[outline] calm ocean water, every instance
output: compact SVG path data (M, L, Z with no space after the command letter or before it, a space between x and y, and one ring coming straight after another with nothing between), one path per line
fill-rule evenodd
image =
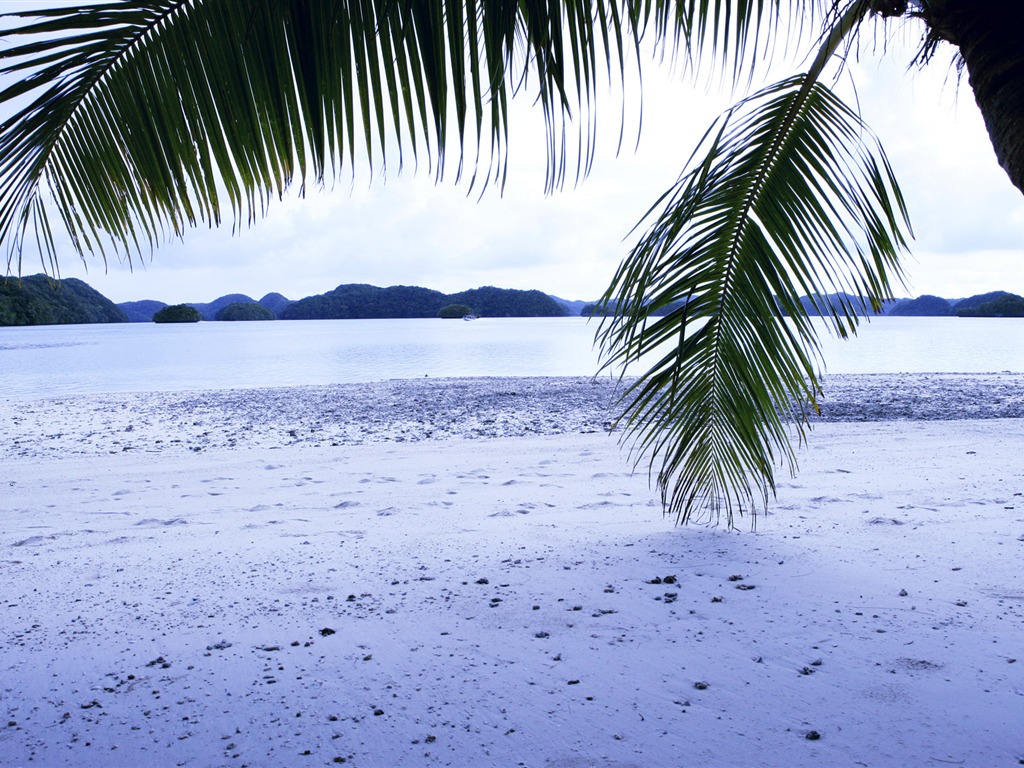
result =
M87 393L285 386L375 381L397 378L489 376L590 376L598 371L598 355L592 344L597 323L578 318L483 319L471 322L431 320L284 321L261 323L205 323L181 325L129 324L0 328L0 397L19 399ZM822 345L828 373L960 372L1024 372L1024 321L1008 319L878 318L863 326L857 339L843 342L826 335Z

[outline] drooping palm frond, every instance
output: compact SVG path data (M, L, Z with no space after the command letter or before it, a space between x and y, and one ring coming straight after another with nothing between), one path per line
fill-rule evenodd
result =
M841 292L865 297L872 305L891 295L891 281L900 274L899 255L906 246L909 225L902 197L885 156L856 114L809 74L775 84L736 106L709 131L678 182L649 213L655 220L621 266L603 300L610 311L598 332L607 366L621 368L647 355L657 361L624 390L624 423L638 457L647 456L666 509L681 521L724 514L730 526L736 514L762 509L774 492L776 466L796 467L787 423L791 421L802 441L808 410L816 407L819 367L817 334L799 297ZM847 336L868 308L847 299L837 307L821 306L836 333ZM663 318L651 312L683 302Z
M52 219L60 220L81 254L114 250L130 256L200 223L250 222L292 183L324 183L342 164L367 159L383 168L396 157L400 169L407 151L442 175L448 153L458 154L458 172L484 184L505 179L510 96L523 88L539 101L547 129L547 188L563 184L573 155L567 148L569 121L579 133L576 176L587 174L595 146L597 86L604 70L612 81L625 73L628 52L647 34L682 51L689 62L714 55L739 74L762 54L761 36L787 20L812 19L837 4L835 0L94 0L0 17L0 242L7 248L8 270L19 265L24 245L33 234L44 257L55 258Z
M655 222L621 267L605 299L626 311L602 325L601 340L610 365L629 363L665 344L672 348L627 393L625 418L639 450L652 458L667 507L684 519L696 511L739 513L767 500L778 461L794 461L781 413L795 415L800 430L802 408L814 404L816 335L797 297L844 289L874 301L888 295L907 227L903 203L884 156L855 115L817 82L822 67L850 31L878 4L871 0L97 0L0 18L6 26L0 64L0 95L0 239L19 272L26 239L34 235L43 258L55 259L54 214L81 253L114 251L131 256L199 223L250 222L291 184L323 184L345 163L402 164L408 151L442 177L449 152L458 154L458 173L484 183L504 181L510 98L521 89L536 95L546 119L548 189L565 182L568 123L579 122L578 174L585 174L593 151L598 80L623 76L627 52L649 34L693 65L709 55L736 81L751 72L784 27L824 19L825 43L808 73L763 91L731 111L707 136L691 167L655 208ZM849 303L830 311L837 333L852 330L862 308ZM648 320L647 312L684 298L687 304L661 320Z
M399 167L406 151L425 159L440 179L451 150L459 157L458 170L484 182L503 180L510 94L525 86L538 97L548 128L548 185L565 178L565 122L592 103L604 60L610 76L624 67L623 47L636 38L637 17L619 0L554 3L541 0L98 0L2 17L5 45L0 51L0 116L0 240L8 249L8 271L34 232L44 253L53 256L54 211L82 254L113 249L131 256L201 222L242 224L260 215L270 200L294 183L324 183L342 164L364 159L386 165L397 147Z

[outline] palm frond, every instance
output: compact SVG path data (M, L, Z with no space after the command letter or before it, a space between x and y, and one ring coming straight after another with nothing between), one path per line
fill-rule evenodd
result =
M900 276L899 258L910 230L903 200L884 153L855 113L808 74L769 87L733 108L708 132L680 180L647 215L654 221L623 263L603 301L616 311L605 318L598 334L607 367L622 368L646 356L657 361L625 389L623 421L637 457L647 456L667 511L680 519L717 519L723 511L730 526L737 515L765 508L775 488L774 472L778 466L796 467L788 423L802 441L809 411L817 407L819 362L817 334L799 298L839 292L866 297L873 304L891 295L891 280ZM852 333L865 308L849 301L835 309L822 305L836 334ZM683 300L683 305L662 318L650 313Z
M807 30L822 25L828 28L828 20L837 15L850 0L677 0L671 3L647 0L642 17L653 31L656 43L669 47L674 58L679 58L695 72L713 62L720 73L735 84L745 79L749 82L759 67L774 59L777 49L786 45L787 41L800 39Z
M0 77L8 84L0 96L0 224L0 241L7 246L9 272L34 232L43 255L53 258L54 212L80 252L138 254L198 224L250 223L292 184L326 184L342 166L364 159L385 168L396 151L399 168L409 152L417 163L422 155L438 177L445 173L449 151L459 156L457 172L483 185L504 180L510 96L527 82L539 101L548 125L548 186L561 184L570 160L564 135L576 109L589 115L604 61L610 76L623 71L624 50L640 20L621 0L580 0L568 3L503 0L99 0L87 3L3 16L5 47L0 50Z
M119 0L95 0L31 13L1 15L6 46L0 49L0 132L0 241L20 273L23 248L32 237L43 259L55 265L55 216L81 254L112 251L130 258L198 224L250 223L292 184L325 184L345 165L367 160L374 170L423 159L440 180L456 152L457 174L482 185L505 181L510 98L524 88L537 95L547 129L547 188L563 184L570 164L569 124L578 122L577 177L587 172L594 148L597 85L604 69L611 80L624 74L627 50L649 33L693 62L711 54L736 81L749 72L784 23L824 17L825 41L808 74L774 85L737 106L709 131L679 183L651 210L654 222L619 270L605 300L625 312L602 325L601 338L608 365L629 364L648 354L660 355L652 369L627 389L625 420L640 455L649 455L667 508L684 519L694 514L740 513L767 503L777 463L795 463L783 416L793 416L799 436L817 393L816 335L798 296L843 291L876 302L888 295L908 227L903 202L884 155L858 118L817 80L839 44L872 9L870 0ZM829 311L836 333L851 333L863 308L849 302ZM682 299L684 306L655 321L647 313Z

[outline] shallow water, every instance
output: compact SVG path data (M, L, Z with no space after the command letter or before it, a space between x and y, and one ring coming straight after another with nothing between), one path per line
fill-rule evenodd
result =
M472 322L413 319L397 320L282 321L262 323L205 323L180 325L124 324L0 328L0 390L6 398L25 399L56 395L140 391L168 391L366 382L399 378L497 376L593 376L599 369L599 356L593 344L596 323L580 318L481 319ZM1024 371L1024 324L1021 320L937 318L878 318L862 326L858 338L845 342L825 334L822 341L823 356L829 373L970 372Z

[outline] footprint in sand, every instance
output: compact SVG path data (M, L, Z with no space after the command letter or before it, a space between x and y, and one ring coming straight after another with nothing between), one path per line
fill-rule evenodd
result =
M20 541L14 542L11 546L15 547L28 546L39 544L56 539L56 535L51 535L47 536L32 536Z
M604 500L605 501L594 502L582 505L581 505L576 509L584 510L605 508L619 506L623 506L620 504L615 502Z
M518 508L513 511L509 510L503 510L487 515L492 518L501 518L514 517L518 515L526 515L530 514L530 509Z
M164 520L153 518L146 518L135 523L134 525L138 527L174 526L177 525L188 525L187 520L180 517Z

